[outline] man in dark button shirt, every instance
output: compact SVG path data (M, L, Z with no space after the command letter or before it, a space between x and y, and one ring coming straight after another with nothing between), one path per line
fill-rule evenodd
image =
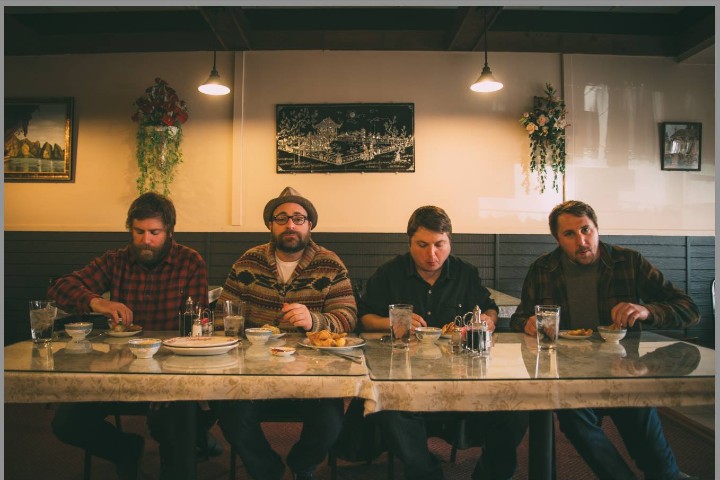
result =
M388 332L390 328L388 308L389 304L404 303L413 305L412 327L427 326L440 327L477 306L481 309L481 318L487 322L491 331L495 329L499 309L490 296L489 291L483 286L476 267L451 254L451 221L445 211L436 206L425 206L416 209L408 221L409 253L398 256L381 266L368 281L366 291L359 304L359 313L363 330ZM516 450L527 428L527 415L523 412L477 412L456 414L442 413L423 413L396 411L382 411L374 415L390 450L405 463L406 479L443 479L443 473L439 462L427 449L427 426L464 417L467 423L466 430L479 435L484 443L483 454L472 475L473 479L504 479L513 477L517 464Z

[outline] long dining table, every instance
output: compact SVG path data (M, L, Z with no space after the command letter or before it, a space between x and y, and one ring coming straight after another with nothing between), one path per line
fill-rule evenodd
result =
M115 338L94 330L82 349L63 336L46 345L35 345L28 340L4 347L5 403L32 403L94 401L152 401L299 398L363 398L366 415L383 410L431 411L486 411L513 410L530 412L530 478L552 479L552 410L585 407L685 406L715 404L715 351L648 332L630 334L618 344L605 343L596 333L588 339L559 339L556 351L538 351L535 339L520 333L495 333L489 355L476 355L471 352L452 353L445 338L435 343L412 342L407 350L395 350L381 339L382 334L362 333L362 346L345 352L357 356L358 362L297 344L305 338L292 333L261 346L242 341L227 353L208 356L177 355L164 347L151 359L136 359L127 347L127 338ZM296 346L296 353L288 357L271 356L270 346ZM177 332L143 332L141 336L168 339Z

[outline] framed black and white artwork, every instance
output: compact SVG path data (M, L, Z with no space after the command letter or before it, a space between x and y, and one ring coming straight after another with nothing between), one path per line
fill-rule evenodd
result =
M278 104L276 112L277 141L276 173L388 172L415 172L414 145L414 103L354 103L350 104Z
M701 147L702 123L682 122L666 122L661 124L661 170L697 171L701 170Z

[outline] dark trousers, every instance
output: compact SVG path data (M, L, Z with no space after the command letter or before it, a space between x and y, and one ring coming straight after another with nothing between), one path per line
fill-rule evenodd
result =
M344 405L342 399L320 399L318 400L273 400L251 401L228 401L214 402L212 406L218 417L219 425L226 439L239 454L249 475L256 480L282 480L285 467L280 457L268 442L261 427L261 420L270 419L293 421L297 418L304 422L298 442L294 444L287 458L287 464L293 472L311 472L323 460L337 439L342 426Z
M628 452L640 470L644 472L646 479L675 479L679 473L675 458L665 438L656 408L634 408L556 410L560 428L598 478L603 479L629 480L637 478L620 454L601 428L600 420L603 415L611 417L623 440Z
M59 405L52 421L52 430L56 437L63 442L86 450L94 456L119 464L126 460L126 452L130 449L129 445L137 440L138 435L122 432L105 418L115 414L128 414L143 415L147 412L148 404L143 402L132 403L128 402L82 402L63 404Z
M195 480L197 476L197 459L196 450L198 434L205 435L206 429L212 425L203 425L199 416L198 405L196 401L178 401L150 409L148 413L148 424L151 436L157 441L160 455L161 469L160 480Z
M527 428L528 417L526 412L474 412L452 413L422 413L398 411L382 411L372 415L388 447L404 464L406 478L412 480L438 480L444 478L440 462L428 451L427 436L435 436L435 425L450 422L457 422L461 417L466 419L466 434L470 437L467 442L477 445L483 444L483 453L473 474L473 478L504 479L511 478L517 467L517 447L521 442ZM455 440L441 436L448 441Z

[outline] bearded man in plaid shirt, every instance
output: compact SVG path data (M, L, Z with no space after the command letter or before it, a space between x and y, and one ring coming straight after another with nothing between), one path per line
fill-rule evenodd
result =
M48 291L49 298L54 299L59 308L77 314L101 313L112 320L113 327L119 323L140 325L146 330L178 330L178 313L188 297L205 309L208 303L208 273L206 263L197 251L177 243L173 238L176 216L174 205L168 198L151 191L138 197L129 208L126 225L131 235L130 242L126 247L106 252L85 267L55 281ZM63 442L86 449L91 454L115 463L120 479L137 479L145 440L139 435L122 432L104 419L117 411L143 413L148 411L148 403L114 403L86 402L60 405L52 422L54 434ZM156 421L149 420L153 436L159 441L163 475L178 479L183 475L173 475L171 471L186 472L195 470L195 451L181 458L173 457L174 449L170 445L177 436L194 434L195 402L175 402L153 412ZM164 418L179 418L175 415L166 415L166 410L181 409L189 413L181 424L166 422ZM102 297L108 291L109 298Z

